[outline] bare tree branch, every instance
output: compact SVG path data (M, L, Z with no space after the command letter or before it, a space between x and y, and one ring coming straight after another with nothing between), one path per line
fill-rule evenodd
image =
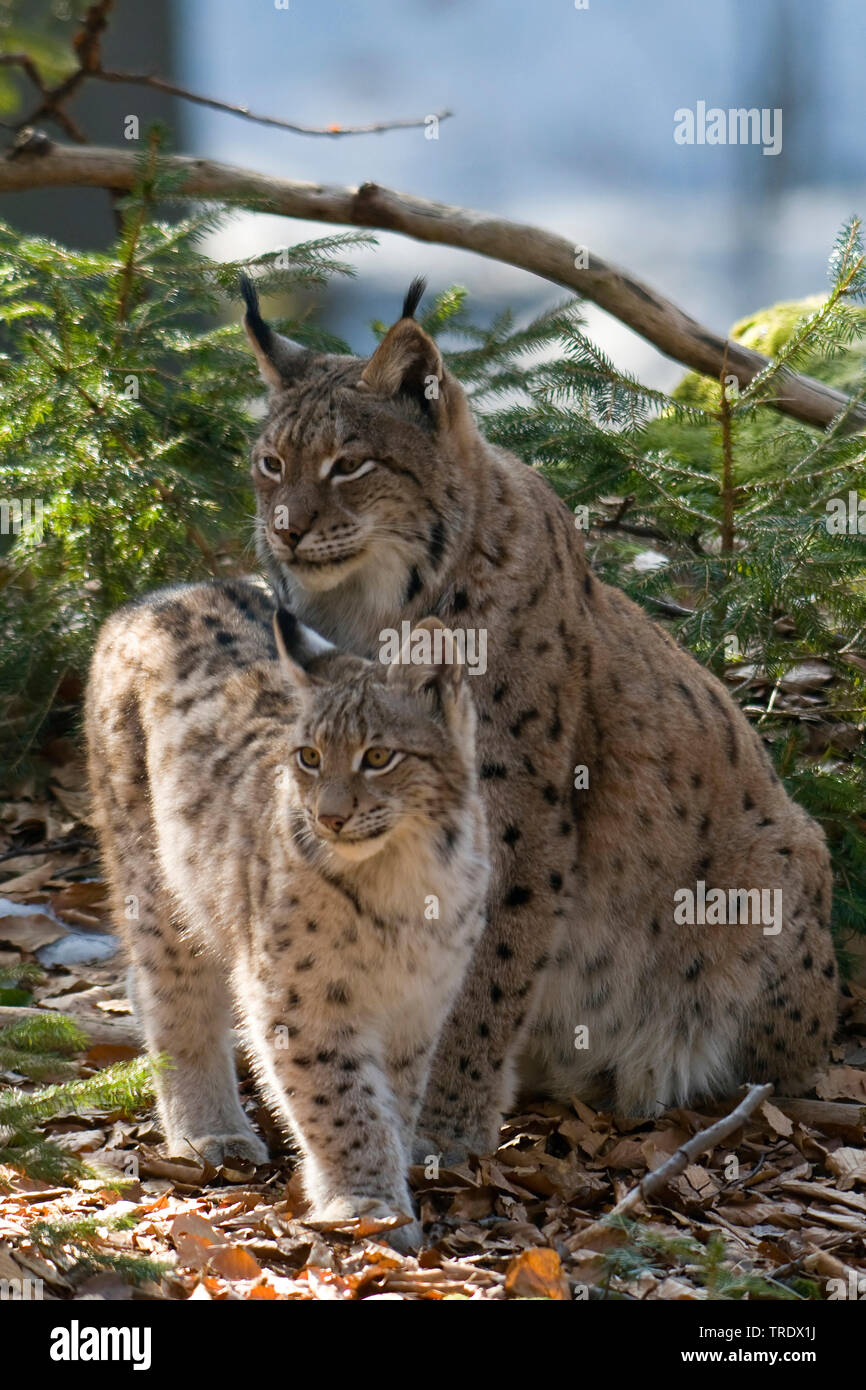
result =
M39 92L46 91L41 75L33 59L27 53L1 53L0 58L0 66L20 67L30 79Z
M25 53L0 55L0 64L19 67L27 74L42 96L40 103L19 122L16 128L31 127L44 118L53 120L79 143L88 143L86 135L65 109L64 104L86 80L93 79L109 83L144 86L181 99L265 125L304 135L334 138L351 135L378 133L400 129L424 127L432 115L438 122L448 119L453 113L447 110L420 117L350 126L334 124L324 127L312 127L253 112L247 107L200 95L155 75L104 69L102 65L102 39L115 0L97 0L89 8L72 42L79 65L55 88L47 87L32 57Z
M454 114L446 109L426 116L348 126L335 124L324 127L307 126L276 117L254 113L247 107L207 97L153 75L105 70L101 68L90 73L91 77L104 82L144 86L214 110L234 115L265 126L274 127L299 134L332 138L353 135L379 133L401 129L423 128L432 115L440 122L449 118Z
M113 7L114 0L96 0L89 7L81 24L72 41L78 62L75 70L54 88L47 88L32 61L28 57L25 70L38 87L42 97L40 103L19 122L19 128L35 126L43 118L51 119L73 139L80 144L87 143L87 136L65 109L64 103L72 97L87 77L101 66L101 38L108 25L108 17ZM27 55L15 55L19 58Z
M184 176L183 193L300 219L393 231L418 240L466 249L531 272L571 290L599 305L676 361L717 380L723 369L737 378L741 388L768 365L764 355L706 329L669 300L593 253L586 268L575 268L575 242L531 225L512 222L478 211L425 200L368 183L356 188L325 185L282 179L196 157L165 156L165 166ZM129 190L138 176L137 158L133 152L95 147L76 149L56 145L40 154L24 151L14 160L0 160L0 193L43 187L77 186ZM786 374L772 403L777 410L813 425L826 426L850 403L843 393L806 375ZM851 431L866 427L866 406L851 408L844 425Z
M42 99L32 113L10 128L18 130L31 127L35 118L46 116L54 119L58 126L79 143L85 143L86 138L78 125L55 100L58 92L65 91L66 96L70 95L68 89L68 80L58 88L52 89L47 88L35 63L30 56L24 53L0 54L0 65L21 68L40 92Z

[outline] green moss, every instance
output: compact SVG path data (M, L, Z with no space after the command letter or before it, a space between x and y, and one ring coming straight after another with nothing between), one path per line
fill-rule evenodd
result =
M765 477L787 467L788 445L792 430L809 429L793 425L790 419L768 411L736 424L737 479L744 482L756 476ZM720 465L720 431L716 420L695 421L678 419L669 409L645 425L644 438L645 448L667 452L677 460L702 469L717 470ZM732 327L729 337L769 357L778 353L802 319L815 313L826 301L825 295L813 295L797 301L784 301L743 318ZM866 375L866 343L859 341L828 354L823 347L805 353L800 370L848 394L862 389ZM670 394L678 403L715 414L719 406L719 384L701 374L689 371ZM866 308L854 308L849 312L862 324L866 324Z

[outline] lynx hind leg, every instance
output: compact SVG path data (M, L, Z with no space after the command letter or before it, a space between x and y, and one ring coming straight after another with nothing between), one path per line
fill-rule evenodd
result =
M219 963L196 953L176 932L173 944L150 936L144 944L130 942L133 1007L142 1027L149 1053L165 1055L169 1062L156 1076L157 1105L169 1154L205 1160L218 1166L229 1155L259 1164L267 1161L268 1151L254 1131L240 1103L234 1060L230 1001Z
M128 950L132 1001L150 1055L164 1054L170 1061L155 1076L158 1112L169 1152L203 1159L216 1164L229 1154L258 1163L267 1161L267 1150L253 1130L240 1104L234 1064L229 996L219 963L196 950L183 934L172 911L155 851L154 830L142 789L145 785L143 743L133 701L128 700L116 711L88 721L89 769L95 822L99 835L105 869L111 885L115 922Z

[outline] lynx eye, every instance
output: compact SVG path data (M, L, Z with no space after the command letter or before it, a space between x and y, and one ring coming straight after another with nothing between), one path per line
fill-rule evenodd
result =
M365 751L361 760L361 767L367 771L381 772L396 764L402 756L394 750L382 747L373 746Z
M357 478L367 473L377 466L377 459L345 458L340 457L336 460L330 469L331 480L336 484L344 480Z
M275 456L265 455L258 460L259 470L266 478L277 479L282 477L283 469L283 465L281 460Z
M321 763L321 757L320 753L316 748L309 746L305 746L297 749L297 758L300 766L305 770L310 771L318 769Z

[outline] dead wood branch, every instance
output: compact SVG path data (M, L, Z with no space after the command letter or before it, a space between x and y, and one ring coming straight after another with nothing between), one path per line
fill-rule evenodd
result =
M563 286L596 303L676 361L717 379L723 368L743 387L768 365L763 355L706 329L657 292L592 253L587 268L575 268L575 243L545 230L465 208L430 201L368 183L356 188L324 185L278 178L192 156L165 156L165 166L183 176L182 191L186 196L221 200L231 204L305 220L392 231L414 239L464 249L515 266ZM0 160L0 193L48 187L90 187L115 190L130 190L139 175L135 153L101 147L72 148L54 145L37 156L23 150L16 159ZM777 410L813 425L825 427L848 405L848 398L838 390L800 374L785 373L772 404ZM844 427L852 431L866 427L866 405L850 408Z
M697 1158L733 1133L773 1091L773 1085L769 1084L749 1086L745 1096L735 1109L708 1128L697 1133L656 1169L650 1172L616 1204L602 1220L593 1223L579 1232L570 1243L576 1248L585 1248L601 1236L610 1237L613 1219L629 1214L643 1201L658 1193L674 1178L680 1174Z
M454 113L441 111L420 117L348 126L334 123L324 127L310 127L277 117L254 113L247 107L202 95L152 74L104 69L102 65L102 38L108 26L114 0L97 0L88 9L78 30L71 40L78 66L54 88L47 87L31 54L21 53L0 55L0 65L20 67L40 93L40 102L18 124L18 128L32 126L42 119L51 119L79 143L87 143L87 137L67 113L65 104L87 80L93 79L109 83L144 86L168 95L257 123L298 134L335 138L351 135L378 133L399 129L425 127L430 119L443 122Z
M346 136L381 133L402 129L424 128L431 119L441 122L450 118L454 114L446 109L424 116L354 125L331 124L323 127L304 125L281 118L253 112L248 107L223 101L197 93L155 75L99 69L88 74L95 79L108 83L144 86L171 96L221 112L239 117L264 126L273 127L293 133L334 139Z

